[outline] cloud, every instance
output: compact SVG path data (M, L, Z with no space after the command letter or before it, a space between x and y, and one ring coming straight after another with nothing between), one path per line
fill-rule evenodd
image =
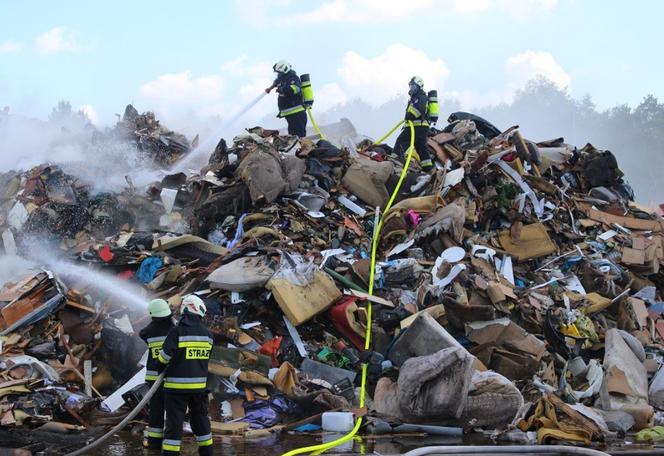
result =
M247 22L253 25L263 25L268 21L272 21L270 13L273 8L283 9L292 4L292 0L235 0L235 12L238 17Z
M346 93L337 83L328 83L323 85L320 89L316 89L314 93L315 105L314 104L316 110L321 112L327 110L336 106L345 104L348 100Z
M216 74L194 77L189 69L179 73L164 74L142 85L139 90L139 98L153 109L165 114L172 114L177 111L188 110L198 106L202 112L211 113L222 102L225 82L221 76Z
M247 100L252 99L262 92L268 86L272 83L274 76L271 63L265 61L257 62L251 62L247 55L243 55L235 59L226 62L221 65L221 74L228 78L233 78L239 87L238 92L242 100Z
M569 88L571 81L570 76L554 58L550 52L528 50L508 58L505 62L504 67L506 73L510 79L510 86L517 88L523 87L530 80L538 76L543 76L556 84L559 88L564 89Z
M531 16L545 14L554 10L559 5L559 0L495 0L494 7L505 12L506 12L516 19L524 20Z
M411 48L402 44L393 44L387 48L383 54L367 58L353 51L346 52L343 57L341 65L337 71L342 83L342 87L349 98L360 98L375 106L379 105L392 98L406 93L409 79L413 76L414 69L425 80L425 89L434 88L441 90L449 74L449 70L443 60L429 58L424 51Z
M321 74L311 74L315 97L314 111L321 114L333 107L345 104L359 98L375 108L396 97L405 98L410 78L416 74L425 80L425 90L437 89L442 99L457 99L464 109L478 108L512 101L517 90L523 88L528 81L539 75L546 77L563 89L571 84L571 77L549 52L528 50L506 58L503 65L503 79L492 87L482 91L466 87L447 87L450 71L443 58L434 58L422 50L397 43L389 46L378 55L363 55L354 51L346 52L337 66L335 80L325 80ZM263 89L273 81L272 62L253 60L244 54L221 64L217 71L207 74L194 74L191 70L160 75L142 85L138 90L137 105L138 110L153 110L171 128L194 124L196 119L217 118L215 125L219 125L219 119L228 120L264 94ZM258 100L234 126L248 125L254 122L269 123L276 113L275 92ZM494 80L501 80L500 75L496 74Z
M217 71L208 74L196 75L189 70L161 75L139 87L137 101L139 105L156 112L159 116L180 124L187 121L187 117L195 116L200 118L217 117L228 119L240 111L248 104L264 93L264 89L270 85L274 76L271 63L264 61L253 61L244 54L234 59L222 63ZM245 119L256 120L275 111L276 102L267 98L256 105L246 114Z
M559 0L393 0L328 0L313 9L294 11L289 10L287 14L281 12L293 4L287 0L244 0L235 4L238 14L250 22L262 24L269 20L273 23L285 25L296 24L344 23L349 24L373 24L402 22L414 17L436 13L443 14L464 15L503 12L517 19L524 19L532 15L550 12L558 5Z
M68 52L77 52L86 49L86 46L82 45L78 40L78 36L76 32L70 31L64 26L58 26L38 36L35 41L38 52L42 54L52 54Z
M507 79L504 84L482 92L473 89L449 90L443 93L442 99L453 99L458 100L463 109L480 108L503 103L511 103L517 90L524 88L527 82L539 76L543 76L554 83L561 89L568 89L571 84L571 77L549 52L527 50L506 59L503 66L504 73Z
M286 22L309 24L327 22L342 22L357 23L378 22L399 20L405 17L414 15L430 8L434 5L433 0L411 0L407 1L389 0L357 0L353 1L347 0L333 0L324 3L315 9L292 15Z
M7 40L0 44L0 54L5 54L16 53L21 52L24 48L23 43L18 42L11 40Z

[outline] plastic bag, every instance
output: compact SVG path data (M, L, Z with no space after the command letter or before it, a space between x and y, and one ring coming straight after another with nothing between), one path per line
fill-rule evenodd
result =
M313 262L313 258L306 262L302 256L295 254L291 254L284 251L281 256L280 265L278 271L274 274L273 279L285 279L290 283L297 286L304 287L310 284L314 279L314 275L316 270L316 266Z

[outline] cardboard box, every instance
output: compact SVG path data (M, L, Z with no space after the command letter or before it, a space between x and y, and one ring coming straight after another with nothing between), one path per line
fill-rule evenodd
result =
M520 262L535 258L546 256L556 252L557 248L550 238L546 229L543 224L539 223L527 225L522 227L519 240L515 243L511 238L509 230L502 231L499 235L499 240L502 247L509 254L514 257Z
M628 265L640 265L644 264L645 260L645 250L639 250L627 247L623 247L621 261L622 263Z

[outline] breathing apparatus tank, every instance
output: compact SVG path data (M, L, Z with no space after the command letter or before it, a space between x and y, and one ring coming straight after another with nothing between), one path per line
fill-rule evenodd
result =
M302 92L303 99L303 103L307 108L312 106L314 101L314 96L309 74L304 74L300 75Z
M437 94L437 90L432 90L428 92L427 117L431 123L436 123L438 119L439 115L439 108Z

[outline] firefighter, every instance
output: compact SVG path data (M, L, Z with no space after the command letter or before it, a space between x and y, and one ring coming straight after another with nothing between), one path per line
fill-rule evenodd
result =
M162 299L153 299L148 306L148 312L151 317L151 322L140 331L139 335L148 345L148 356L146 368L145 381L150 388L163 369L163 365L158 361L159 353L169 331L174 327L171 310L167 302ZM145 447L151 449L161 449L164 432L164 392L162 384L151 399L149 403L149 420L144 442Z
M198 445L198 453L203 456L212 455L212 446L213 442L208 413L208 397L207 386L208 364L213 342L212 335L201 322L206 312L206 307L201 299L194 295L188 295L182 300L180 321L168 334L159 355L159 361L165 365L164 390L166 421L162 451L163 455L176 455L180 454L183 421L188 407L190 415L190 424Z
M281 118L285 118L288 124L288 134L295 135L299 137L306 136L307 115L303 99L301 80L288 62L282 60L273 65L273 70L277 73L277 77L271 86L265 89L266 93L270 93L272 89L276 88L278 95L278 106L279 112L277 117Z
M395 144L394 149L398 156L403 159L410 145L411 135L410 128L407 121L412 121L414 128L414 144L416 155L423 170L428 171L432 170L433 164L427 148L427 134L429 127L427 112L428 97L427 93L423 90L424 84L423 79L418 76L413 76L409 82L409 93L410 98L407 107L405 117L406 122Z

